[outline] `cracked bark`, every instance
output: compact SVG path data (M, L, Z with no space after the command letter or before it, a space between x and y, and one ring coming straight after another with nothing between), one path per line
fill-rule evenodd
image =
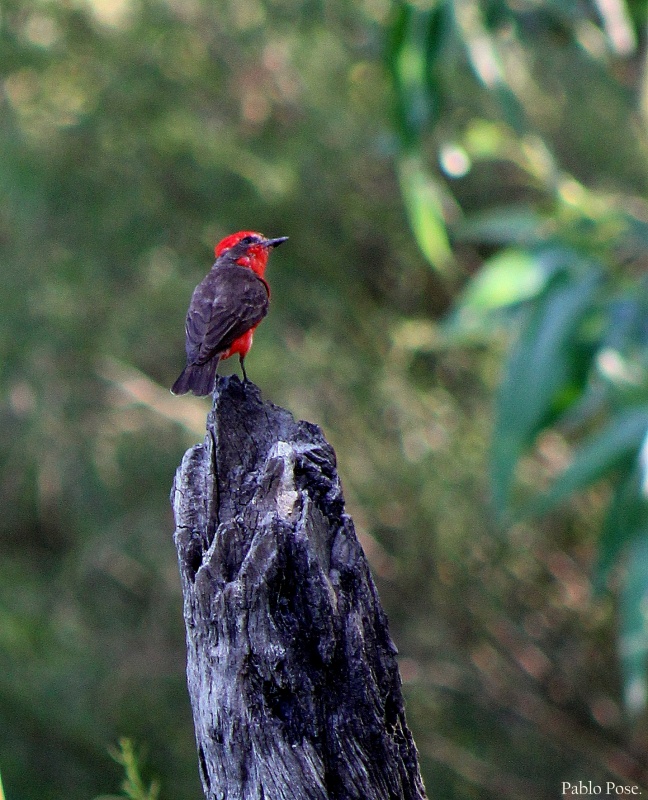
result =
M294 419L286 410L261 401L258 388L234 378L219 378L204 442L188 450L177 472L171 497L175 516L175 537L182 582L188 653L187 675L198 749L201 780L207 800L419 800L425 797L414 742L405 720L400 679L385 616L351 519L346 513L333 451L316 425Z

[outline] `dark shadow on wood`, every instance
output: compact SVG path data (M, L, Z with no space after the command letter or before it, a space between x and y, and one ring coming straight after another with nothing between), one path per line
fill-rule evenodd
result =
M294 419L286 410L262 401L257 387L230 377L219 378L204 443L188 450L177 473L172 494L176 527L175 538L181 571L188 650L187 673L198 747L200 773L206 797L212 800L419 800L425 796L412 737L406 724L395 649L368 565L345 508L333 451L316 425Z

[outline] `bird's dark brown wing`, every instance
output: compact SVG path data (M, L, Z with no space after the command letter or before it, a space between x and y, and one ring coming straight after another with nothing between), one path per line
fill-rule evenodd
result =
M235 340L261 321L267 315L269 302L267 285L250 269L236 265L215 266L194 291L186 320L186 349L188 363L202 364L217 354L226 351Z

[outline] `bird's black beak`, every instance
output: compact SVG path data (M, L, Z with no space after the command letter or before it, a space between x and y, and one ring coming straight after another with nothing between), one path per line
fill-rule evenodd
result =
M290 237L284 236L285 237L280 237L272 239L267 239L263 244L268 248L274 248L286 241Z

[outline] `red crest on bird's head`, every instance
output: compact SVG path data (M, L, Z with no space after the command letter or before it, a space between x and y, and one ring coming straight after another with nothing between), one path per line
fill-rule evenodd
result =
M243 241L244 239L249 238L251 245L265 240L265 237L260 233L252 231L239 231L228 236L221 240L215 247L215 254L217 258L226 251Z
M280 237L276 239L268 239L258 232L250 231L240 231L226 237L215 246L215 254L217 258L236 247L236 252L232 254L236 264L250 268L260 276L263 276L271 249L285 241L287 237Z

